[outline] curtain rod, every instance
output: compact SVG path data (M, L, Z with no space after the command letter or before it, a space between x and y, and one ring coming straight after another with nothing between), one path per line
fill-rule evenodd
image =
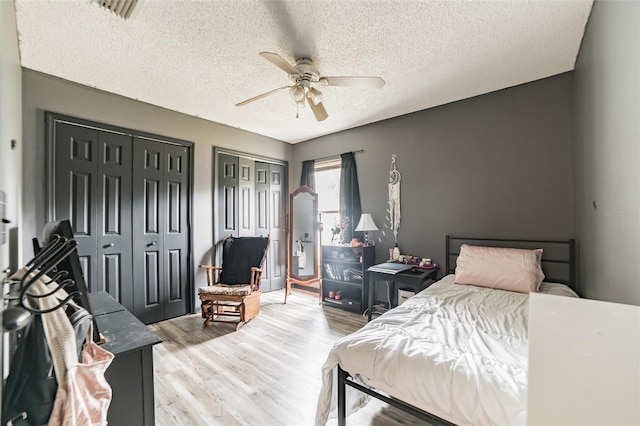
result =
M336 154L338 155L327 156L314 159L315 162L320 161L327 160L340 157L340 154ZM354 154L364 152L366 151L363 149L359 149L361 150L352 151ZM301 161L302 164L305 161Z

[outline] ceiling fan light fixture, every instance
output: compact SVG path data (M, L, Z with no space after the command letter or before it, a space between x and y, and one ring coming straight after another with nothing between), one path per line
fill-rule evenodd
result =
M315 88L311 88L308 93L308 98L315 104L313 105L318 105L323 99L323 93L318 90Z
M290 88L289 92L292 99L296 104L304 101L305 93L305 91L303 87L299 85L295 85Z
M328 114L323 104L323 93L315 87L334 86L347 86L365 88L382 88L385 83L383 79L379 77L337 76L323 77L317 70L310 59L306 58L297 59L294 66L277 53L261 52L261 56L288 74L291 85L281 87L238 103L235 106L242 106L288 88L291 101L296 105L296 118L298 118L300 109L305 107L305 103L307 103L316 120L322 122L328 118Z

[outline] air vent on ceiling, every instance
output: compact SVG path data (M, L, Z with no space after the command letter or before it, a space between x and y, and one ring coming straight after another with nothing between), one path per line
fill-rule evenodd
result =
M144 0L91 0L96 3L97 3L102 7L110 11L120 17L126 20L126 19L133 18L139 11L141 7Z

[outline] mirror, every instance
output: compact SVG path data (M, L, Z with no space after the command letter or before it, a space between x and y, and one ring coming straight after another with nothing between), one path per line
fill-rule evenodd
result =
M291 285L295 284L307 286L314 286L318 283L319 291L319 302L321 302L320 255L320 239L318 215L318 196L313 190L306 186L302 186L290 194L289 213L289 221L287 245L287 274L285 298L285 302L291 291Z

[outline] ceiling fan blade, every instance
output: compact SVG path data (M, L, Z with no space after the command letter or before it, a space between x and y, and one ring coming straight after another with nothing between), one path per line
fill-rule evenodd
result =
M290 74L300 75L300 72L296 68L283 58L279 54L267 52L263 52L259 54L261 56L269 61L284 71Z
M321 77L320 82L329 86L344 86L364 88L381 88L385 85L385 81L379 77L369 77L347 76L333 76L329 77Z
M252 102L268 96L282 90L287 89L290 87L288 86L284 86L279 88L278 88L246 100L236 104L235 106L237 107L245 105Z
M324 121L328 116L328 114L321 101L317 104L313 104L315 103L308 97L307 102L315 117L317 121Z

